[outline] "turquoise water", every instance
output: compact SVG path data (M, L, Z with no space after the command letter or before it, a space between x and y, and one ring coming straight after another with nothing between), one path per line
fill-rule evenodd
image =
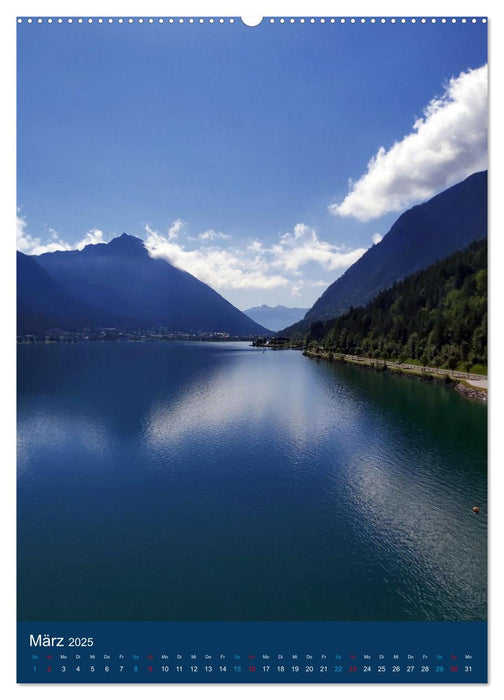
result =
M350 367L309 360L296 351L265 351L240 343L162 343L152 342L19 346L18 435L18 603L20 620L479 620L486 619L486 408L447 388Z

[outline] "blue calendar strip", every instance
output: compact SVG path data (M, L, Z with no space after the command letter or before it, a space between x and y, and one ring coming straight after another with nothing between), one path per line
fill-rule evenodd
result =
M391 682L436 683L485 683L487 679L487 624L483 622L440 623L236 622L74 622L20 622L18 626L18 683L102 683L106 682L171 683L339 683Z

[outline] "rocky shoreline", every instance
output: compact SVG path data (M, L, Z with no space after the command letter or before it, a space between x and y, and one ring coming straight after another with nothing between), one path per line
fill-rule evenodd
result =
M385 371L393 372L396 376L428 382L453 386L453 388L467 398L478 401L483 403L487 403L487 390L472 386L466 381L451 376L447 373L439 374L429 374L421 371L420 366L417 371L411 368L402 368L395 363L388 363L383 361L379 364L374 360L370 358L362 358L355 360L336 354L310 350L305 350L303 354L313 359L321 359L330 362L340 362L365 369L369 369L382 372Z
M469 386L468 386L460 382L455 385L454 389L468 398L482 402L487 403L488 399L488 392L484 390Z

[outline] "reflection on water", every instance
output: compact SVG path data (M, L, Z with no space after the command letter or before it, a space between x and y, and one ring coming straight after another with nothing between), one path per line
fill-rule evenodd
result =
M450 390L353 368L314 362L293 351L265 352L237 343L186 343L101 344L19 347L18 475L19 607L21 619L462 620L486 619L486 410ZM482 508L478 517L471 510L475 503Z

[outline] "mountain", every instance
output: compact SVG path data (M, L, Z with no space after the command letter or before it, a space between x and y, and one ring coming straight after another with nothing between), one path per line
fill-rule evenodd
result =
M337 317L353 306L361 306L395 282L449 255L456 250L464 249L473 241L486 237L487 233L487 171L473 174L463 181L437 195L427 202L413 207L402 214L393 225L382 241L371 248L322 294L305 316L303 320L283 331L288 335L305 334L313 322Z
M281 305L271 307L263 304L263 305L245 310L244 313L259 324L273 331L277 331L302 319L308 310L307 308L288 307Z
M40 285L42 276L46 291L46 302L36 305L37 295L33 294L30 274L23 274L18 283L23 328L41 324L45 319L49 298L53 309L56 295L60 294L63 306L59 327L65 329L80 327L156 328L165 327L171 331L190 332L221 332L236 335L262 335L268 331L245 315L211 288L188 273L173 266L165 260L151 258L141 239L124 234L107 244L88 245L83 250L59 251L29 258L45 275L35 272ZM30 298L29 315L23 318L27 308L25 301Z
M457 251L448 257L396 283L390 288L381 292L367 305L355 308L333 320L313 323L308 338L309 345L322 345L332 352L406 362L415 362L427 366L435 366L486 373L487 359L487 240L474 241L465 251Z
M17 251L17 331L19 335L32 334L40 334L51 328L61 328L67 330L76 330L83 327L112 325L117 326L127 324L129 320L121 314L113 315L106 311L88 306L71 295L68 290L51 277L33 258Z

